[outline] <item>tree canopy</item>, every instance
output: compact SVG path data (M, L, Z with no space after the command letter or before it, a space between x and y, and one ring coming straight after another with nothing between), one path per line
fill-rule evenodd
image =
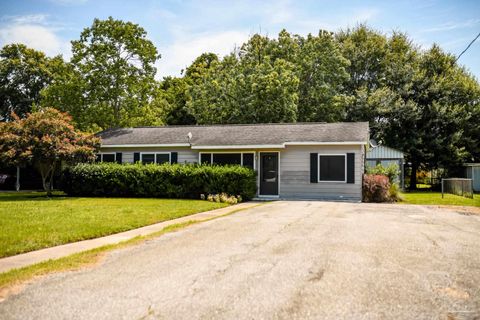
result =
M372 137L406 153L406 159L413 167L412 180L418 168L455 168L465 161L480 161L480 86L477 79L456 61L455 57L436 45L426 49L419 48L406 34L396 31L388 36L365 25L332 33L324 30L303 36L291 34L283 29L276 38L255 34L245 43L223 57L207 52L200 55L176 77L170 76L155 80L155 63L160 56L143 28L133 23L109 18L105 20L95 19L91 27L85 28L78 40L72 41L72 60L66 63L61 57L49 58L42 53L19 44L6 46L0 52L0 118L8 122L10 111L16 111L21 118L36 106L52 106L71 114L76 125L81 129L93 131L120 126L243 123L363 121L370 123Z
M42 52L29 48L22 44L10 44L3 47L0 51L0 120L10 120L12 111L20 116L24 116L31 111L33 105L38 105L40 101L40 92L50 84L54 73L53 69L59 64L63 64L63 60L59 57L49 58Z
M139 125L143 124L143 115L153 111L148 107L156 87L154 77L156 72L155 63L160 56L152 42L146 38L146 30L133 23L109 18L105 20L95 19L91 27L85 28L81 34L79 40L72 41L72 57L70 70L63 70L67 75L61 74L57 86L46 92L46 101L53 103L57 102L61 109L75 115L80 119L87 115L87 119L82 119L81 127L90 128L105 129L111 127L128 126L133 122ZM72 89L64 93L63 87Z
M42 177L44 189L50 192L55 171L62 162L70 164L78 162L93 161L95 157L95 153L100 145L99 139L89 134L85 134L78 131L73 127L71 117L52 108L45 108L33 113L27 113L24 119L12 114L13 121L5 122L0 122L0 162L17 166L32 165L38 170Z

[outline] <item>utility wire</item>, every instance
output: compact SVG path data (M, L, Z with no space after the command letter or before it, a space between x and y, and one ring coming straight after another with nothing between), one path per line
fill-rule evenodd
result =
M480 36L480 31L477 35L468 45L458 56L455 60L456 63L459 59L470 47Z

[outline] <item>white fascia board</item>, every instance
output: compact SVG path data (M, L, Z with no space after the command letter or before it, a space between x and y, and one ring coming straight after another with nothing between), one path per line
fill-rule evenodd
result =
M365 142L356 141L352 141L332 142L305 142L299 141L301 142L285 142L284 145L309 145L315 146L316 145L365 145L367 144L366 140Z
M280 148L284 148L286 147L282 144L280 145L230 145L220 146L222 145L216 146L213 145L209 146L192 146L192 149L204 150L217 149L263 149Z
M101 145L101 148L133 148L152 147L188 147L191 145L188 143L181 143L177 144L130 144L110 145Z
M286 142L281 144L277 144L247 145L217 145L191 146L191 149L203 150L214 149L267 149L284 148L288 145L305 145L309 146L324 145L366 145L368 142L350 141L344 141L342 142ZM125 148L158 147L190 147L190 143L180 143L178 144L131 144L109 145L102 145L101 148Z

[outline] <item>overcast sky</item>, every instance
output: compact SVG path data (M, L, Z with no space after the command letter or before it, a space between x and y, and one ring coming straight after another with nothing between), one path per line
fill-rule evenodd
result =
M480 1L442 1L438 0L380 1L357 1L353 0L331 1L294 1L286 0L266 1L222 1L140 0L134 1L94 0L0 0L0 46L14 42L20 42L51 55L62 54L67 60L70 56L70 40L77 39L84 27L90 26L94 18L104 19L108 16L137 23L146 29L148 35L163 56L158 63L158 76L177 75L199 55L207 51L223 55L242 43L252 34L259 33L276 36L283 27L290 32L305 35L323 29L334 31L366 22L370 26L385 33L397 30L405 32L418 44L427 49L435 42L452 54L458 55L480 31ZM480 79L480 39L458 60Z

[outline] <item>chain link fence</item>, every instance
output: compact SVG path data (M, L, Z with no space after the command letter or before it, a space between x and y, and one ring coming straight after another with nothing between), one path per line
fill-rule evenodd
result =
M442 194L442 198L444 197L444 193L448 193L473 199L473 179L457 178L444 178L441 182Z

